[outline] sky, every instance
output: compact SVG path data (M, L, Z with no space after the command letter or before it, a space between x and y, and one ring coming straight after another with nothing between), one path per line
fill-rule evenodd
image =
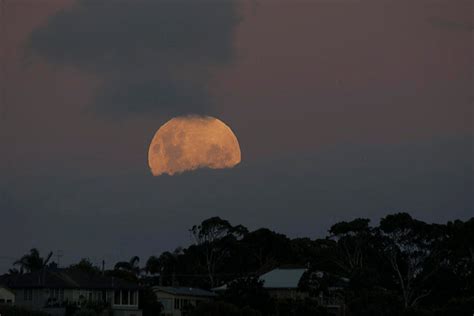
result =
M14 260L35 246L43 252L62 250L61 264L69 264L87 256L94 264L105 260L108 265L135 255L145 258L192 243L188 229L213 215L253 229L264 226L292 237L323 237L334 222L362 217L370 218L375 225L384 215L403 211L428 222L444 222L456 219L468 219L474 215L473 180L473 34L472 1L456 0L375 1L367 0L158 0L5 0L1 1L0 142L0 272L5 272ZM243 162L231 169L194 171L173 176L152 177L147 164L148 147L157 129L172 117L189 114L212 115L229 125L239 140Z

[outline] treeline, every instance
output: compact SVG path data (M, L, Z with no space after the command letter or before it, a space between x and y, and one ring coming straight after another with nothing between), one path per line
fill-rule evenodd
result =
M343 278L348 280L343 292L348 315L472 315L474 308L474 218L467 221L458 220L444 224L429 224L413 218L408 213L399 213L383 217L378 226L371 226L369 219L359 218L349 222L336 223L329 229L328 236L322 239L298 238L293 239L265 228L252 231L241 225L234 225L218 217L208 219L188 230L196 240L191 246L153 256L140 265L140 258L134 257L129 261L116 263L115 269L106 272L122 278L137 280L145 285L168 285L200 287L209 289L244 276L255 276L280 266L290 265L307 267L308 271L300 283L300 288L315 297L331 288L337 280ZM248 307L262 315L269 315L268 304L261 304L266 298L259 283L252 284L247 283L234 290L237 295L224 297L226 309L229 303L240 308ZM100 269L85 259L69 268L99 273ZM29 270L27 256L17 262L19 269ZM325 280L312 278L320 270L331 276ZM44 266L47 262L43 258L34 260L37 266ZM252 303L238 298L247 296ZM203 306L210 309L219 307Z

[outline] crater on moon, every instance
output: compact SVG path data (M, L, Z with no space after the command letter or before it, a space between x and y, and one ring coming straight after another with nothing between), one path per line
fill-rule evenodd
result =
M181 117L175 117L160 127L154 136L149 148L148 155L148 161L151 171L154 176L165 174L171 175L200 168L209 168L214 169L231 168L241 162L241 153L238 141L231 129L224 123L218 119L208 116L183 116Z

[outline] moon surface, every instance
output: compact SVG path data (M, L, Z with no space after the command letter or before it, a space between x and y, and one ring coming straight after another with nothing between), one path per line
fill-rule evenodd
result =
M239 143L237 138L229 127L224 123L218 119L208 116L183 116L173 118L159 128L155 135L149 147L148 156L148 161L151 171L154 176L158 176L164 174L172 175L201 168L221 169L226 168L231 168L241 162L241 153Z

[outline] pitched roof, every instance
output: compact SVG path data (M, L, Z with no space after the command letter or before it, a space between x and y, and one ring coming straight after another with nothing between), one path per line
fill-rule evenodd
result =
M263 281L263 287L268 289L268 288L272 289L285 288L287 289L292 288L298 288L298 285L303 275L307 270L303 268L287 269L282 269L278 268L280 269L275 269L260 276L259 279Z
M263 288L268 289L297 289L300 281L303 275L308 269L304 268L293 266L295 267L281 267L270 271L259 276L258 279L263 282ZM224 291L228 289L228 284L234 282L235 280L228 283L218 287L213 288L212 290L217 292Z
M205 290L197 288L183 287L174 287L158 286L154 286L153 289L155 292L159 291L174 295L186 296L201 297L212 297L216 296L216 294L212 292Z
M18 288L72 288L95 289L134 289L138 288L138 285L132 282L112 277L100 275L90 275L81 271L61 269L44 269L46 270L37 271L30 273L15 275L5 275L0 278L0 282L13 289Z

